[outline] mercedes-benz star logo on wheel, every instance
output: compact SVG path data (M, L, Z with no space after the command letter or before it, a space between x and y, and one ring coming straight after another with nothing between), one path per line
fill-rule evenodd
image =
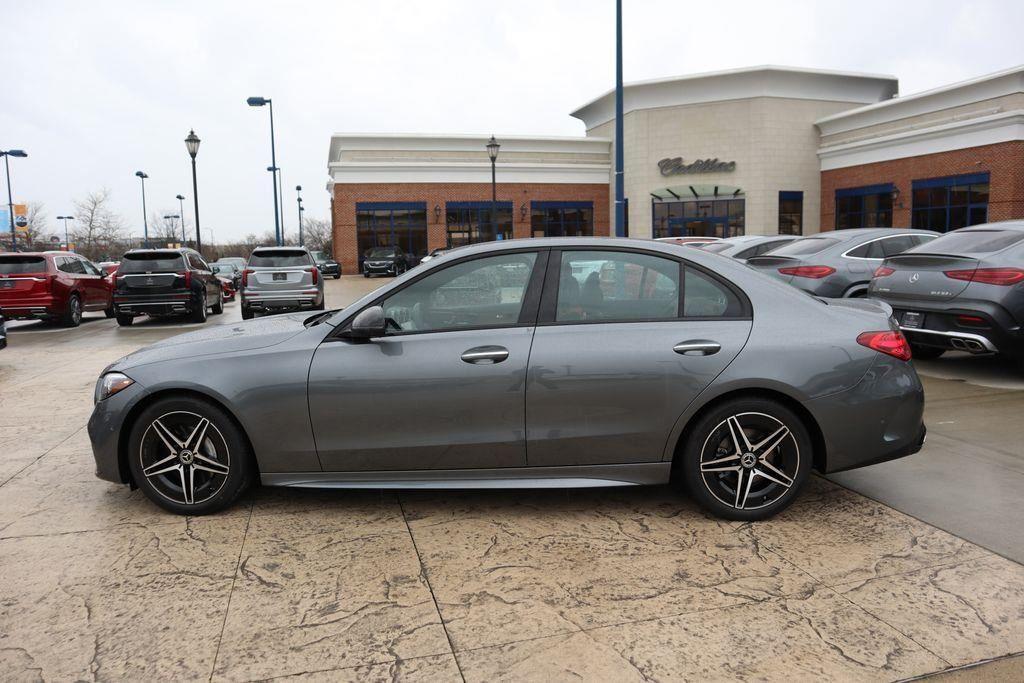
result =
M916 283L919 279L919 274L917 273L913 273L909 278L909 282L912 283Z

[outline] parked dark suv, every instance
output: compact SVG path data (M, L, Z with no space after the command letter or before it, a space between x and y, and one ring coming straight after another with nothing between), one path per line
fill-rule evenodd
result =
M365 252L363 264L363 273L365 278L378 274L395 276L403 274L411 267L409 257L396 246L383 246L370 248Z
M223 313L223 302L220 282L200 255L192 249L138 249L127 252L121 260L117 273L114 297L114 307L118 324L122 326L130 326L139 314L159 315L189 315L193 322L206 322L208 308L215 314Z

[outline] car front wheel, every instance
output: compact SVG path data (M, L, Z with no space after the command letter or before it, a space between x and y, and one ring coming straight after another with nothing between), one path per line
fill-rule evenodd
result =
M732 520L755 521L771 517L792 503L809 475L812 464L812 447L809 434L801 419L784 405L768 399L750 398L727 401L702 416L694 427L679 457L683 478L690 493L701 506L717 516Z
M135 483L151 501L168 510L179 514L198 515L213 513L225 509L235 502L254 479L254 466L247 442L241 430L226 412L212 403L192 397L171 397L157 401L142 412L132 428L128 449L130 469Z

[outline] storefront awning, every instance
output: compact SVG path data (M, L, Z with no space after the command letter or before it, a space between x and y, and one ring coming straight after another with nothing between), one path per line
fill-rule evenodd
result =
M742 196L743 192L742 188L726 185L715 185L694 184L660 188L649 193L657 201L681 201L699 199L724 199Z

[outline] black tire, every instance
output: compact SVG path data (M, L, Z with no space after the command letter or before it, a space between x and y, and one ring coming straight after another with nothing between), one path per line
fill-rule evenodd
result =
M911 352L913 360L930 360L939 358L945 353L946 349L934 347L911 344Z
M69 296L65 310L60 317L60 324L65 327L77 327L81 324L82 316L82 306L80 297L77 293L73 293Z
M363 274L365 278L370 278L370 274L371 273L363 271L365 272Z
M219 291L217 303L212 307L212 313L216 315L223 314L224 310L224 306L223 291Z
M252 310L248 308L243 306L241 310L242 320L249 320L254 318L254 314Z
M190 322L195 323L205 323L208 315L205 296L200 296L195 303L195 306L189 317Z
M134 321L134 317L132 314L116 313L116 319L119 326L126 327L132 326Z
M807 428L795 413L776 401L752 397L728 400L702 415L694 425L686 442L677 456L676 465L690 494L703 508L716 516L731 520L750 521L762 520L775 515L793 502L810 474L813 457L811 440ZM732 419L738 419L743 433L738 449L732 438L735 423L730 424ZM783 426L788 430L779 437L781 441L773 448L767 437L778 433ZM759 452L747 447L746 440L755 446L766 443Z
M247 439L233 419L220 407L203 399L183 396L160 399L142 411L131 428L127 451L128 463L134 482L152 502L169 511L184 515L204 515L218 512L231 506L254 481L256 469ZM201 443L184 443L203 420L208 421ZM167 430L162 439L156 421ZM187 496L188 487L193 495Z
M325 310L325 299L320 301L320 303L315 306L314 305L314 310L318 310L320 311Z
M341 275L340 273L332 275L334 276L332 277L337 280L338 279L340 279Z
M109 319L115 317L116 313L115 309L111 306L104 310L105 317Z

